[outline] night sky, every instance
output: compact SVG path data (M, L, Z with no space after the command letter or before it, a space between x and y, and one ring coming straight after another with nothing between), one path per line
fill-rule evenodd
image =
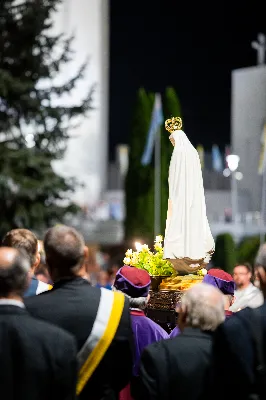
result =
M194 145L201 143L208 149L214 143L223 146L230 142L230 109L231 73L233 69L256 65L256 52L251 47L251 41L256 39L259 32L266 33L266 22L261 1L246 2L235 0L218 2L212 1L210 7L207 1L147 0L111 0L110 13L111 22L110 51L110 92L109 141L110 157L114 157L114 147L119 143L127 143L128 139L133 105L138 88L143 86L146 90L163 92L166 86L173 86L176 90L181 103L185 131Z

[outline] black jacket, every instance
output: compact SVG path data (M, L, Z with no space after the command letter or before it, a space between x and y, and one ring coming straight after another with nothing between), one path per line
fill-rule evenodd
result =
M240 399L242 400L249 399L250 394L254 392L255 378L255 355L251 329L249 325L252 320L250 316L250 309L246 308L233 316L218 328L214 336L213 357L213 392L219 385L219 389L216 394L216 399ZM261 325L263 330L264 358L264 363L266 363L266 302L259 309L261 316ZM220 385L221 381L226 384Z
M30 316L26 310L14 305L0 305L0 397L4 400L71 400L75 398L76 375L76 350L75 339L70 335L57 327L41 321L37 320Z
M58 325L71 333L76 337L78 350L82 347L91 332L97 312L100 299L100 289L91 286L89 282L82 278L75 278L70 280L63 280L55 284L53 289L38 296L27 298L25 302L27 308L32 315ZM132 365L132 351L133 341L129 310L129 302L125 298L125 304L119 326L114 339L101 362L81 393L80 399L116 399L120 390L125 387L131 377Z
M197 329L186 328L184 333L172 339L166 340L153 344L145 349L142 356L140 371L141 387L141 394L139 398L147 400L154 399L159 400L197 400L206 398L205 390L208 379L211 359L212 339L212 334L207 332L203 332Z

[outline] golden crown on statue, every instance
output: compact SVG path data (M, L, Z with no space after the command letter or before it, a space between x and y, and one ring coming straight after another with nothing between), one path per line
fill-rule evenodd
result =
M179 117L173 117L171 118L166 120L165 123L165 129L171 133L172 133L177 130L181 130L182 126L182 119Z

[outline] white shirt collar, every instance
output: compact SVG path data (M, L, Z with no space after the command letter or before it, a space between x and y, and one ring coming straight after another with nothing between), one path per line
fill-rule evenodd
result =
M21 301L10 299L0 299L0 306L3 305L11 305L16 306L21 308L25 308L25 306L23 302Z

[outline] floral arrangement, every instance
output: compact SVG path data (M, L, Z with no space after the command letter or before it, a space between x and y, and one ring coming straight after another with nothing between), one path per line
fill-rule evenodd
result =
M144 244L136 243L136 252L131 249L127 250L125 257L123 261L125 265L129 266L133 266L142 269L146 270L151 276L172 276L175 272L171 263L167 260L163 258L163 248L162 244L163 240L163 235L158 235L155 240L154 247L154 251L151 251L148 246L149 245Z
M197 275L201 276L205 276L207 273L208 272L207 269L203 268L197 271Z

